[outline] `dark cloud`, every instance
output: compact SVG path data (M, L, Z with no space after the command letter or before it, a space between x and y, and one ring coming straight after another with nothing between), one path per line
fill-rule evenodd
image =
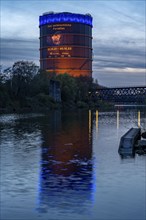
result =
M3 66L7 66L11 65L16 61L21 60L25 60L37 62L38 65L39 63L39 40L34 40L12 39L1 39L1 63Z
M105 40L96 39L98 40L93 40L93 51L94 55L93 62L93 77L97 79L100 84L103 85L110 87L121 86L131 86L146 85L146 75L145 70L146 64L145 43L143 39L125 39L119 40L115 39L109 40L103 39Z
M121 42L108 42L108 41L103 43L99 41L100 42L96 41L97 42L93 44L93 67L96 68L108 67L117 68L145 68L145 48L136 44L134 41L131 42L127 40L125 40Z
M134 42L136 41L123 40L122 42L114 41L93 40L93 50L94 54L93 63L93 77L98 79L99 83L103 85L110 86L114 86L119 85L117 86L141 85L145 85L146 81L146 77L144 72L145 64L145 49L141 46L140 41ZM22 60L34 61L39 66L39 39L30 40L16 39L1 39L1 64L5 67L11 66L15 61Z
M134 68L145 68L145 51L144 47L140 46L137 46L135 42L131 42L127 40L126 40L121 43L122 42L108 41L103 43L103 42L96 40L93 45L93 66L94 68L111 67L121 68L125 67ZM19 40L13 39L2 39L1 42L1 62L4 63L9 61L13 62L19 60L25 59L26 60L39 61L39 39L29 40L17 39Z

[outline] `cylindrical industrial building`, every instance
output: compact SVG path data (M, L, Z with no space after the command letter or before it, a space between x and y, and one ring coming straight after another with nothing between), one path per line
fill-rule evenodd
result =
M87 14L83 15L84 14L78 14L65 12L59 13L49 12L43 14L40 18L40 68L49 72L50 73L62 74L66 73L73 76L92 76L92 19L91 15Z

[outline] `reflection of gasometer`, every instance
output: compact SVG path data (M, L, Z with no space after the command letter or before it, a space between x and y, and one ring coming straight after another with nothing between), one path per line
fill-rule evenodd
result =
M53 36L52 34L51 40L52 38L53 44L58 45L61 43L61 34L56 32Z

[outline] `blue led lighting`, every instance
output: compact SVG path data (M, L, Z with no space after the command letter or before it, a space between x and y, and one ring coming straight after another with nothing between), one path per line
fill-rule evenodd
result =
M58 13L54 14L54 13L49 14L45 14L39 17L39 24L40 26L48 24L57 23L67 22L76 23L81 23L89 25L92 27L92 17L89 15L76 14L64 12L62 13Z

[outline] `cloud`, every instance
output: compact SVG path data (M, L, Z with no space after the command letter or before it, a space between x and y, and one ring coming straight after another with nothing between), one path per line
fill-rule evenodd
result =
M25 8L24 9L22 8L20 9L13 6L12 5L12 9L9 5L8 9L7 7L5 7L1 9L1 37L4 38L10 38L21 39L19 38L25 39L23 38L28 39L39 38L39 16L35 15L33 15L31 11L30 11Z
M93 58L94 62L93 60L94 69L103 67L123 68L145 68L145 49L143 46L139 45L137 45L137 42L128 40L118 41L103 41L105 42L99 40L99 42L97 41L94 42L93 47L93 54L94 54Z
M12 65L15 61L22 60L32 61L36 62L37 65L39 65L39 40L33 39L35 40L29 39L31 40L21 39L1 39L1 62L2 66L7 67Z
M144 85L146 84L145 77L146 79L145 68L145 52L143 47L139 46L138 42L128 40L118 41L106 41L98 40L100 41L95 41L93 46L94 50L93 69L93 77L98 79L99 83L106 86L115 86ZM24 39L2 39L1 44L1 59L2 65L7 67L12 65L15 61L22 60L34 61L39 66L39 39L33 39L28 40Z
M120 86L130 86L146 85L146 69L145 71L146 64L146 60L145 49L143 41L143 39L138 39L135 41L134 39L130 39L126 38L126 39L119 40L115 39L103 40L99 39L94 42L93 46L94 52L93 67L93 74L94 78L97 78L99 83L103 85L111 87Z
M109 87L118 87L135 86L145 86L146 84L146 77L145 73L138 73L138 75L135 71L135 74L129 74L129 72L127 71L122 72L122 70L117 70L119 71L115 73L112 71L108 71L101 69L103 70L94 71L94 73L93 74L95 79L97 79L99 84L102 85Z

